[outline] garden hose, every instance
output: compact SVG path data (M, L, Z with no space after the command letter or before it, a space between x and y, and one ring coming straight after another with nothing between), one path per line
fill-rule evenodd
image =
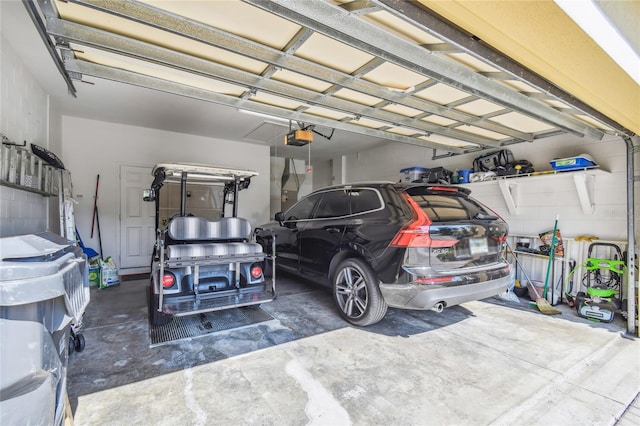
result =
M567 304L571 307L574 307L575 303L573 297L571 293L573 290L573 280L571 279L578 267L576 260L570 260L569 264L570 272L568 273L564 283L564 293L567 300Z

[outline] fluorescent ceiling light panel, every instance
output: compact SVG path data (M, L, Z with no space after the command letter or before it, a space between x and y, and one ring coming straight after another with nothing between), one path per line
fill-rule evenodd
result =
M289 122L290 120L288 119L263 113L252 111L251 110L239 109L239 112L264 118L283 122Z
M590 36L634 81L640 85L640 57L612 24L605 14L602 11L592 0L554 0L556 4Z

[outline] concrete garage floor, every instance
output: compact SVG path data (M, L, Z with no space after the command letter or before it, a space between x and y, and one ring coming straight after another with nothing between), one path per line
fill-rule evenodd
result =
M84 352L71 354L68 375L68 389L76 424L245 425L421 425L442 424L465 425L583 425L640 425L640 340L624 336L623 320L610 324L591 323L576 316L575 311L565 308L562 315L546 316L524 303L507 302L493 298L447 309L442 313L390 309L384 321L367 328L350 327L338 317L328 290L281 274L278 278L278 299L261 307L275 318L269 321L150 348L145 299L146 280L126 281L115 287L91 290L92 301L85 315L82 331L87 343Z

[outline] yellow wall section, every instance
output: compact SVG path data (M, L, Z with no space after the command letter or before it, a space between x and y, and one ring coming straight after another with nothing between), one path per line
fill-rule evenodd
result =
M551 0L539 1L444 1L418 0L424 5L518 62L547 79L574 96L634 132L640 135L640 87L583 31L558 7Z

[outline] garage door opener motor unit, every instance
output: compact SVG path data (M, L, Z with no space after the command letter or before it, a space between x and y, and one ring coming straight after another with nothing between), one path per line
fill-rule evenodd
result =
M287 134L285 138L285 145L298 146L303 146L309 144L313 141L313 135L312 131L304 130L296 130Z

